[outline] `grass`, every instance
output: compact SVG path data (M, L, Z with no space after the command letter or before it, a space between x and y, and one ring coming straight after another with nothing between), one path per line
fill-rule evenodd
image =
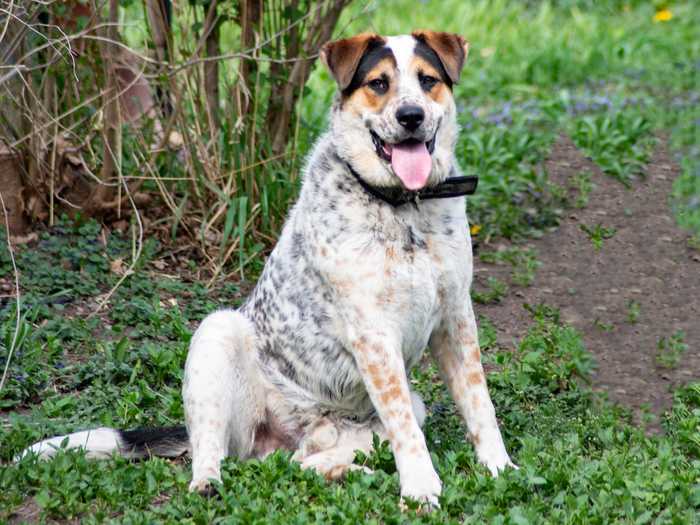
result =
M525 249L518 247L510 247L502 250L487 252L479 252L479 258L481 261L493 264L509 264L513 269L511 276L512 282L519 286L526 287L531 285L534 280L537 268L542 264L537 259L536 252L532 249Z
M488 378L510 450L522 468L494 480L477 462L452 403L433 365L415 371L411 380L430 408L426 437L445 485L440 510L424 517L402 514L397 504L398 482L389 446L384 442L370 457L358 458L377 471L372 477L354 473L343 483L331 484L289 462L289 454L279 452L262 462L227 460L219 496L211 499L187 493L188 464L155 459L134 464L119 458L101 462L89 461L79 452L62 452L50 463L29 458L16 466L2 466L0 484L0 517L30 501L46 519L80 518L82 523L178 521L203 524L225 519L237 522L401 522L408 518L432 524L457 521L509 523L608 523L631 516L642 520L649 514L659 523L691 523L700 502L698 445L692 430L700 419L700 394L691 388L678 394L666 437L649 437L629 424L624 414L595 398L584 387L592 363L576 331L560 322L557 312L541 305L531 308L532 326L514 352L497 348L489 322L482 321L481 339L488 363L498 368ZM182 419L179 385L190 323L216 303L187 312L178 304L165 309L156 302L167 287L145 269L132 290L134 303L143 307L143 315L104 314L99 323L119 325L118 334L128 333L130 338L101 336L97 346L90 344L92 325L76 326L58 336L57 348L74 339L74 352L82 347L84 358L57 367L58 359L32 359L31 348L45 349L44 337L25 338L13 375L16 386L23 383L16 375L30 362L43 383L34 385L34 394L16 389L3 393L3 398L30 409L25 413L12 413L0 432L3 461L8 461L29 442L43 435L91 425L171 424ZM113 278L103 270L85 274L97 280ZM55 235L69 246L76 238ZM3 337L8 334L8 321L3 326ZM39 337L44 332L33 327L32 332Z
M99 425L126 427L180 423L183 419L180 385L188 341L197 322L215 307L237 305L249 283L218 280L212 292L197 276L198 262L170 248L148 241L133 273L116 292L108 308L95 314L99 300L120 278L111 265L115 260L132 261L131 239L114 233L105 236L94 221L62 219L32 247L16 247L22 290L21 329L6 388L0 394L3 421L0 432L0 522L24 507L44 521L78 518L81 522L407 523L697 523L700 510L700 383L680 389L665 420L666 436L649 436L631 424L627 414L590 393L585 384L593 364L576 331L561 322L556 312L542 305L532 306L529 334L508 349L497 346L495 326L487 319L480 319L480 339L490 371L489 384L509 449L520 468L493 480L476 461L454 407L431 364L414 371L412 382L430 407L426 436L444 487L440 510L426 516L399 512L398 482L390 452L385 443L363 461L377 472L372 477L353 472L344 483L331 484L289 462L288 454L278 452L262 462L227 460L218 498L188 494L189 465L156 459L133 464L117 457L103 462L88 461L80 452L63 452L51 463L29 459L15 466L8 463L23 447L44 436ZM541 163L559 133L567 133L608 174L633 185L660 129L667 130L684 172L675 184L674 203L679 223L700 236L700 172L698 79L700 13L691 2L671 3L672 21L654 24L654 5L645 2L535 1L414 2L394 0L350 7L339 24L349 34L369 28L389 35L424 26L461 32L472 42L469 63L455 92L462 131L456 154L465 173L480 175L479 192L468 201L470 220L481 227L476 237L482 245L482 259L513 266L513 282L526 287L536 272L537 258L517 243L555 228L567 202L550 183ZM306 151L323 126L334 87L328 73L316 69L302 104L299 146ZM0 363L3 367L14 332L16 305L8 288L0 298ZM238 212L252 203L232 202L223 224L223 245L244 234ZM260 175L281 182L269 228L273 228L295 191L278 173ZM254 276L261 269L260 246L249 243L234 256ZM585 206L593 175L580 174L576 205ZM481 299L494 302L508 292L506 284L493 281ZM490 239L510 238L516 247L509 252L488 252ZM0 283L12 277L9 254L0 250ZM666 358L685 342L673 335L658 349ZM640 315L629 305L629 323Z
M592 243L595 251L599 251L603 247L604 241L613 238L616 232L616 228L606 227L599 223L593 226L582 224L578 227L588 236Z
M688 346L685 342L685 335L682 331L678 331L668 337L663 337L658 341L657 348L656 361L658 365L667 368L674 368L678 366L683 354L687 351Z

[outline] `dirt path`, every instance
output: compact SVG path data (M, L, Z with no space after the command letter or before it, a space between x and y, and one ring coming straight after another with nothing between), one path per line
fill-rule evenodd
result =
M679 168L670 158L665 141L660 141L648 165L646 179L635 182L630 190L610 177L606 176L566 138L561 138L555 145L545 167L553 181L565 187L571 185L571 177L585 170L591 172L593 185L586 208L569 210L557 231L527 244L536 250L541 263L532 286L513 290L498 304L477 306L477 312L493 320L499 332L499 342L508 345L522 336L530 320L523 303L537 304L541 302L560 308L562 319L582 331L587 349L596 357L597 367L593 379L595 389L608 391L610 399L632 408L637 418L647 406L657 416L671 405L673 387L700 377L700 252L688 247L686 233L677 228L669 210L668 197ZM477 260L476 287L483 286L490 275L506 281L511 269L503 266L481 263ZM617 231L596 251L581 225L594 227L598 224ZM676 365L659 365L658 356L671 358L680 341L670 339L680 331L687 348ZM658 418L649 425L651 432L659 429Z

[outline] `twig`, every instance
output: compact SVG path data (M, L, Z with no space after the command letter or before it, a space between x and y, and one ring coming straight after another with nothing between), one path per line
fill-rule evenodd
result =
M19 275L10 238L10 231L8 218L8 214L2 192L0 192L0 201L4 215L8 249L9 251L13 267L15 281L16 303L16 325L12 340L8 353L2 376L0 379L0 392L3 390L10 364L15 348L19 334L21 319L21 300L19 284Z
M110 290L99 302L96 309L87 316L87 319L94 317L106 304L126 279L128 277L134 273L134 269L141 255L143 248L143 241L144 229L140 213L132 197L130 189L126 181L122 175L121 166L121 162L116 161L118 168L118 175L123 185L124 189L135 215L138 226L138 239L136 243L136 248L135 252L132 256L132 261L130 265L114 286ZM114 153L108 146L109 154L115 157Z

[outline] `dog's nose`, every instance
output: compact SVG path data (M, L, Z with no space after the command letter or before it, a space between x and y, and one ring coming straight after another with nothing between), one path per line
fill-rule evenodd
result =
M415 131L423 122L425 115L424 111L421 107L414 105L406 105L399 108L396 113L396 117L399 123L405 128L410 131Z

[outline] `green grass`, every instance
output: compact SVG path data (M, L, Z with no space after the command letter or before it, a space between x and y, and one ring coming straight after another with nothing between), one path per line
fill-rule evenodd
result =
M126 427L182 423L181 378L188 341L197 322L216 307L236 305L242 295L237 283L217 282L213 292L195 278L196 263L148 242L134 272L115 293L109 308L89 318L101 298L120 278L109 269L115 259L132 260L131 239L114 234L103 237L96 222L62 220L33 246L16 248L22 291L21 328L6 387L0 394L3 419L0 434L0 522L23 505L38 506L41 521L78 518L81 522L286 523L506 523L518 524L697 523L700 510L700 383L680 389L665 420L666 436L651 437L632 425L627 414L590 393L585 382L593 364L576 331L561 323L556 312L542 305L531 307L531 331L512 350L497 347L495 325L480 318L480 340L492 371L489 383L508 446L520 468L493 480L476 461L454 407L431 364L417 370L411 379L429 406L426 436L444 487L440 510L423 516L400 512L394 461L385 443L364 461L378 472L372 477L353 472L343 483L331 484L289 462L288 454L276 453L261 463L227 460L218 496L210 499L187 493L189 465L156 459L132 464L118 457L104 462L87 461L79 452L60 453L54 461L8 463L19 450L41 437L97 425ZM531 284L538 260L516 243L554 228L568 201L550 182L541 164L559 133L567 133L609 175L633 186L660 130L667 132L684 171L675 184L673 203L680 224L700 236L700 138L699 134L700 12L692 2L670 3L674 17L669 23L653 23L654 7L648 2L583 1L536 2L478 1L415 2L396 0L350 6L338 26L350 34L367 28L392 35L422 26L461 32L472 42L469 61L455 93L463 129L456 153L465 173L480 175L479 192L468 201L470 220L480 226L481 258L513 266L513 281L520 286ZM302 106L301 144L306 150L324 125L334 86L326 71L315 70ZM7 296L0 298L0 363L3 367L15 330L15 302ZM260 246L247 246L234 257L255 274L261 267ZM575 182L579 197L573 204L584 207L594 177L582 173ZM270 198L278 204L295 193L279 173L265 173L285 195ZM675 335L665 339L659 354L671 360L684 342ZM480 299L494 302L509 292L505 283L493 282ZM516 242L511 252L491 254L488 241L505 237ZM12 279L9 253L0 249L0 276ZM232 214L225 236L242 235ZM269 212L271 229L285 206ZM174 260L178 263L163 270L156 262ZM629 305L629 323L640 315ZM168 173L171 161L164 157L161 169ZM231 210L246 208L237 200Z
M599 223L593 226L582 224L578 227L588 236L592 243L595 251L599 251L603 247L604 241L613 238L616 232L616 229L609 227L605 227Z
M699 450L694 428L700 420L700 384L678 394L666 437L648 437L628 423L625 415L590 394L584 384L592 364L576 330L561 324L557 312L543 305L531 308L532 326L514 352L496 348L491 323L481 320L485 360L498 368L488 379L509 448L521 468L495 480L478 464L453 405L433 365L416 370L411 380L430 408L425 435L444 484L440 510L425 516L402 514L398 506L398 482L391 454L385 442L371 456L359 459L377 471L373 476L352 473L344 483L332 484L290 462L288 453L277 453L262 462L227 460L218 497L208 498L187 493L189 465L156 459L134 464L119 458L101 462L87 460L80 452L62 452L50 463L29 458L15 466L2 466L0 480L0 520L10 512L30 499L47 519L79 518L85 523L108 521L139 523L174 521L209 523L226 519L246 523L292 522L391 523L413 519L421 522L566 523L608 523L633 517L635 521L653 517L655 523L691 523L700 505ZM151 306L162 291L159 280L143 271L132 291L134 300L147 313L119 319L121 333L131 333L129 339L101 336L95 346L89 335L95 327L84 325L58 336L58 348L70 342L74 352L81 352L86 359L58 369L55 360L34 359L25 351L33 346L31 336L23 340L13 374L30 362L44 382L29 399L15 388L2 395L30 410L12 414L0 431L4 462L33 440L44 435L97 424L125 426L174 423L183 417L179 391L185 348L190 332L187 323L200 317L200 309L187 314L174 305L168 315ZM2 335L6 339L11 318L5 315ZM103 273L92 272L93 279L111 279ZM28 331L39 336L43 330L33 326ZM63 236L69 246L76 238ZM26 254L19 253L20 266Z

